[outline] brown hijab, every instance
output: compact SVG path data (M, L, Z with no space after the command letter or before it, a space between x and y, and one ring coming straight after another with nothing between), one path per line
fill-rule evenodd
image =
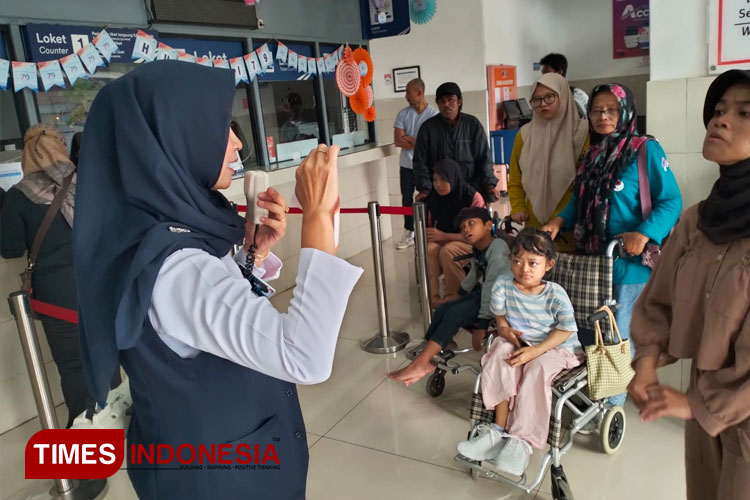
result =
M520 129L523 142L523 146L519 160L519 166L522 173L522 184L535 215L543 225L548 222L565 193L571 186L577 172L577 162L588 133L588 122L579 116L568 82L563 76L555 73L547 73L539 78L532 88L532 94L539 84L551 89L558 95L559 109L554 117L548 120L535 113L531 122Z
M24 179L15 186L34 203L41 204L50 204L61 187L65 178L72 175L74 176L63 201L61 212L65 219L71 227L73 223L75 188L75 166L70 159L64 136L58 128L45 124L38 124L29 128L24 135L24 145L22 157L22 167L24 174Z

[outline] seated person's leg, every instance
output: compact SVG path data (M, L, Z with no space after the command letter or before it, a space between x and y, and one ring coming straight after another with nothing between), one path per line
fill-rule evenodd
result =
M468 325L476 319L479 310L481 294L478 290L456 300L444 304L438 308L426 334L428 341L418 356L407 366L390 374L389 377L403 382L408 386L416 382L426 375L434 371L431 361L433 357L446 347L458 331L460 327Z
M533 452L532 448L543 449L546 444L549 428L549 421L551 410L551 383L562 370L572 368L579 365L581 361L580 357L565 348L553 349L525 364L510 418L510 424L507 428L510 435L516 438L513 446L506 446L500 452L496 460L497 466L501 471L516 475L521 475L528 465L529 458Z
M469 261L453 261L454 257L472 253L472 246L466 243L457 241L453 241L444 245L440 251L439 258L444 277L444 300L454 300L458 296L457 291L466 276L464 268Z
M516 348L513 344L502 338L498 338L493 343L489 351L482 359L483 368L481 381L483 401L486 409L495 409L495 426L484 426L475 437L458 444L457 449L460 454L472 460L485 460L497 458L504 444L506 434L504 430L507 424L510 406L510 401L517 393L517 389L522 373L522 367L511 367L507 360Z
M439 279L442 274L441 264L439 257L442 246L438 243L432 242L428 242L427 247L427 263L429 276L430 296L432 307L437 307L441 301L439 286Z

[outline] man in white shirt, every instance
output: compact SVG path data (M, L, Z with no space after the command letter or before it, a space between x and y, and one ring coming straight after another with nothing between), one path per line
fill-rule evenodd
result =
M542 58L540 62L542 75L551 72L557 73L567 78L568 60L563 54L551 53ZM589 98L588 94L582 89L570 86L570 88L580 116L582 118L588 118L587 113L587 109Z
M408 82L406 90L406 100L410 105L402 109L398 114L394 124L394 142L397 146L402 148L400 158L400 188L402 196L402 207L412 206L415 187L412 162L415 144L418 131L424 121L436 115L438 111L427 103L424 96L425 84L421 79L417 78ZM395 247L400 250L405 249L414 244L414 227L413 216L404 216L404 234L401 240Z

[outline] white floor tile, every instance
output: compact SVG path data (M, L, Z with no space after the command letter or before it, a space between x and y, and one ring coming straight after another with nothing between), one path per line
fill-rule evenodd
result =
M391 355L377 355L364 352L356 341L341 338L338 343L332 374L328 381L321 384L309 386L298 386L299 396L307 430L320 436L324 435L344 417L377 386L385 380L387 373L397 368L404 360L403 356Z
M485 499L531 500L535 497L487 479L473 480L468 473L445 468L371 449L345 443L324 437L311 450L307 496L309 500L341 500L426 499L450 499L454 500Z
M529 495L501 483L485 479L474 480L453 459L456 444L466 437L473 374L446 375L446 388L442 396L434 399L425 393L425 380L408 388L387 378L387 374L406 363L403 351L390 355L368 354L361 349L360 342L379 331L371 251L365 251L350 260L366 270L350 299L336 351L332 375L324 384L299 387L300 400L308 432L310 463L308 478L308 498L313 500L406 498L413 500L444 498L457 499L550 499L549 471L537 491ZM577 500L676 499L685 497L682 424L668 420L647 424L641 423L634 408L627 405L627 435L620 451L611 457L601 452L595 437L580 436L562 462ZM415 343L424 335L416 292L413 264L413 248L398 253L389 239L383 246L390 328L407 330ZM33 420L0 436L0 498L21 498L19 491L41 483L23 479L23 450L28 439L40 426ZM123 500L136 498L125 470L109 479L108 500ZM287 291L274 296L271 302L282 311L287 309L293 292ZM528 473L540 464L543 453L536 452ZM458 335L459 346L470 344L469 336ZM463 357L469 362L478 363L478 354ZM678 371L665 374L665 378L677 380ZM61 419L66 411L61 406L59 411Z

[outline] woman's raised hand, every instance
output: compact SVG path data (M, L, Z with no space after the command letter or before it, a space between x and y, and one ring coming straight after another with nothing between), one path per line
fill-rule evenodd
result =
M320 212L332 215L335 209L339 199L337 157L340 148L335 145L329 147L324 144L320 144L307 156L297 170L295 192L304 214L314 215Z
M335 145L329 147L324 144L319 144L305 159L297 170L295 193L303 211L302 242L302 248L315 248L332 254L335 253L333 221L334 212L339 207L339 195L337 161L339 147Z

